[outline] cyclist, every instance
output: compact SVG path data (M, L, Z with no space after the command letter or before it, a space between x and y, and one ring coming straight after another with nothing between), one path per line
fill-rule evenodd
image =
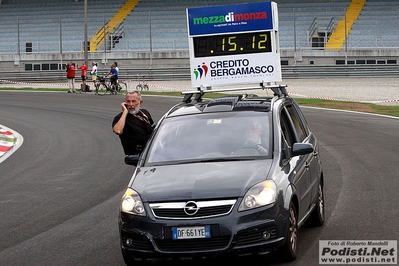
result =
M116 71L117 69L118 75L119 77L119 71L118 64L115 60L114 64Z
M117 72L119 78L119 69L118 64L115 60L114 65ZM119 86L116 86L117 91L118 93L120 89ZM118 83L116 84L119 84L119 80L115 81Z
M117 88L118 72L116 68L115 69L115 64L111 64L111 68L110 72L106 75L107 77L110 76L111 88L111 93L113 94L117 93Z

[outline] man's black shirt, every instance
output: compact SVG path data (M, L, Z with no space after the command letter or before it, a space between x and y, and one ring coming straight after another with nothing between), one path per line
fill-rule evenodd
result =
M140 153L146 144L153 130L153 126L154 122L149 112L145 109L140 109L140 111L135 115L128 113L126 117L125 128L124 126L123 132L119 136L125 155L130 155ZM122 112L113 118L112 127L118 122L122 114Z

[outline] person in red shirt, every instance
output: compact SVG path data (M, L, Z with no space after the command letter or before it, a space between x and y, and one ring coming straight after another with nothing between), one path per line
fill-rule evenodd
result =
M86 91L86 83L88 68L85 61L83 61L81 66L79 68L81 71L81 77L83 85L83 87Z
M69 88L68 93L76 93L75 86L74 88L75 78L75 66L71 63L73 62L69 62L66 68L68 82L68 86Z

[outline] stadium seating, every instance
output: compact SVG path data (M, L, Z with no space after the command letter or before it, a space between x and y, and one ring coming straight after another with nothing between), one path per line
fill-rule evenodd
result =
M37 0L33 1L25 0L8 0L1 3L0 8L1 23L0 26L0 53L14 53L17 51L16 46L19 40L21 51L25 52L25 44L31 43L33 52L60 52L60 38L62 38L62 52L73 52L82 51L83 47L84 33L84 9L83 0ZM89 1L88 16L88 33L92 35L107 21L118 11L125 1L121 0L106 1L100 0Z
M398 47L399 43L399 34L398 27L399 29L398 18L399 4L397 0L386 0L382 1L376 0L367 0L361 14L356 22L353 26L349 36L348 37L348 46L351 48L357 47L368 48L377 48Z
M203 1L191 0L172 0L168 1L156 0L142 0L126 19L124 25L125 31L127 35L121 42L121 47L130 50L177 50L188 50L186 8L193 7L210 5L231 4L242 3L242 1L236 0ZM278 1L280 29L280 44L281 48L294 48L295 42L299 46L305 47L309 45L309 41L308 30L313 20L317 18L321 30L334 17L339 20L344 14L344 11L350 2L350 0L336 0L332 6L331 1L317 1L313 0L303 1L282 0ZM297 41L293 40L296 35ZM262 1L251 1L254 2L264 2Z
M17 53L19 44L20 52L44 53L49 52L78 52L83 50L84 30L84 11L83 0L3 0L0 6L0 53ZM186 13L186 8L200 6L243 3L239 0L142 0L129 12L122 25L123 34L114 47L107 47L116 51L139 51L188 50ZM285 49L293 49L298 47L303 49L312 48L311 40L313 32L310 27L315 21L315 32L323 32L329 22L334 21L335 25L345 17L345 11L352 0L276 0L279 11L280 48ZM360 15L353 25L345 43L351 48L393 48L399 44L398 23L398 7L397 0L367 0ZM88 0L88 40L93 40L100 29L107 22L122 8L127 0ZM100 51L105 49L100 46L91 46L92 51L96 49ZM259 0L254 2L264 2Z

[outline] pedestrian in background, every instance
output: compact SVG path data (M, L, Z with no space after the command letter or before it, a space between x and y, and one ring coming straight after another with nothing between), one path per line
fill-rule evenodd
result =
M79 68L81 71L82 87L82 91L89 91L86 84L88 68L85 61L83 61L81 66Z
M96 82L98 73L98 69L97 64L94 60L92 63L92 68L91 72L90 72L93 83L94 88L96 88L97 87Z
M73 62L69 62L66 68L68 82L68 86L69 88L68 93L76 93L75 86L74 87L75 79L75 66L71 63Z

